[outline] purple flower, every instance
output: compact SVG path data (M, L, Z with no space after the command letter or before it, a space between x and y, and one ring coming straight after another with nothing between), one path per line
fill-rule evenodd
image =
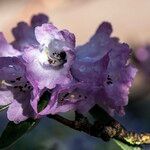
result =
M24 74L24 78L32 85L33 91L31 90L34 98L30 98L24 95L28 100L25 100L28 105L32 106L32 112L34 109L34 113L37 115L33 117L38 117L38 106L39 96L44 92L46 88L53 89L57 85L64 85L69 83L72 79L70 72L70 68L72 64L74 58L75 36L67 30L59 30L52 24L48 24L48 17L42 14L36 16L35 16L34 15L31 21L31 26L23 22L19 23L17 27L13 29L13 35L15 36L15 40L16 41L12 42L13 47L6 42L7 48L4 55L4 51L1 56L19 56L19 61L24 62L23 63L26 68ZM0 44L0 46L4 44L4 39ZM19 84L14 87L18 87L22 88ZM17 50L13 49L14 46ZM10 52L13 55L9 55ZM9 117L10 120L14 120L12 119ZM13 122L19 122L18 120L16 121ZM22 106L22 111L24 109ZM22 104L22 101L19 103ZM19 116L22 113L20 112ZM25 117L28 118L28 115ZM32 94L27 93L30 95ZM3 51L3 46L2 49ZM20 120L21 121L24 119Z
M96 86L95 85L100 87L99 92L100 92L102 96L96 98L97 103L103 107L108 111L112 111L110 112L116 111L121 114L123 113L123 106L127 105L128 101L129 87L131 87L131 84L136 73L136 69L131 66L128 62L128 61L131 51L126 43L119 43L117 38L111 37L110 38L111 31L112 33L112 28L110 24L106 22L105 22L100 25L95 34L90 40L89 42L82 46L79 46L76 50L76 58L72 68L72 73L74 77L75 78L79 81L81 82L88 83L92 86L92 85Z
M94 104L98 104L111 114L116 112L122 115L124 114L124 106L127 105L128 101L129 88L131 87L132 82L137 70L131 66L128 62L131 50L129 48L127 44L123 43L119 43L117 38L110 37L111 31L112 33L112 28L110 24L104 21L100 26L93 37L91 38L89 42L82 46L77 47L75 52L76 58L71 69L72 70L72 74L75 80L76 80L74 84L71 83L70 87L61 87L55 90L52 96L51 100L49 104L41 114L49 113L53 113L64 112L72 109L77 110L80 112L85 112L89 110Z
M31 26L29 25L25 22L19 22L17 26L18 27L13 28L12 31L13 34L15 39L12 43L13 47L21 51L25 50L23 49L32 45L37 45L38 43L35 37L34 30L36 26L39 26L43 24L43 23L47 23L48 21L48 17L46 15L42 14L37 14L39 15L34 15L31 20Z
M62 31L58 30L54 25L49 23L50 24L42 24L42 26L39 26L35 28L35 37L39 44L35 47L30 46L29 48L25 50L22 56L25 62L25 64L27 68L27 78L31 76L34 81L36 82L39 89L44 89L45 87L51 89L55 88L56 84L63 85L68 84L72 79L72 77L70 73L70 68L72 64L74 58L74 54L75 38L73 34L66 30L62 30Z
M34 117L34 112L32 107L31 106L30 101L34 100L32 99L37 99L39 98L39 94L37 89L32 87L32 86L26 78L25 75L25 67L18 58L14 57L0 57L0 98L1 96L0 102L0 106L7 105L9 105L7 113L7 116L10 121L15 121L13 122L18 123L25 120L30 117Z
M12 45L8 44L3 34L3 33L0 32L0 57L5 57L20 56L21 54L22 53L12 47Z
M35 118L43 115L54 114L71 110L76 110L81 113L85 113L96 104L98 104L111 114L115 113L124 114L124 106L126 106L128 102L129 89L137 71L128 61L130 56L131 51L126 43L119 43L119 39L115 37L110 37L112 32L112 28L110 24L106 22L102 23L90 41L83 45L79 46L75 49L75 36L67 30L59 30L52 24L48 22L47 16L40 14L41 15L34 16L31 21L31 26L23 22L19 23L17 27L12 30L16 40L12 43L13 47L6 41L2 34L0 34L0 93L2 98L0 101L0 105L9 105L7 113L8 119L17 123L31 117ZM45 90L51 90L51 97L47 106L42 111L38 112L38 107L39 97L43 94Z

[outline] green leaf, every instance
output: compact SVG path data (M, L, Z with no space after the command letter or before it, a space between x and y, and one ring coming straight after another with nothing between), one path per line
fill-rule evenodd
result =
M7 147L13 144L18 140L26 133L32 129L32 128L36 126L39 121L40 120L35 120L29 119L26 121L24 121L18 124L16 124L13 122L9 122L7 125L0 138L0 149L6 148Z
M116 140L113 141L122 149L119 150L142 150L141 147L134 146L130 146L128 145L123 143L123 142Z
M50 99L51 95L52 94L48 91L45 91L42 96L41 96L39 101L38 104L38 112L42 111L47 105Z
M0 106L0 112L3 111L9 107L9 105L3 105L5 106Z

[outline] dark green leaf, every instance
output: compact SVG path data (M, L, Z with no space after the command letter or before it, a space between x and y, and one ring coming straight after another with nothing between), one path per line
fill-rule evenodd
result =
M3 105L5 106L0 106L0 112L8 108L10 106L8 105Z
M39 121L40 120L35 120L37 121L30 119L26 120L28 121L24 121L18 124L16 124L13 122L9 122L7 125L0 138L0 149L6 148L7 147L13 144L19 139L27 132L29 131L34 127L36 126Z
M122 149L119 150L141 150L141 148L139 147L128 146L128 145L123 143L123 142L116 140L113 141Z
M45 91L41 97L40 96L40 101L38 103L38 110L39 112L43 110L47 105L50 99L51 95L52 94L48 91Z

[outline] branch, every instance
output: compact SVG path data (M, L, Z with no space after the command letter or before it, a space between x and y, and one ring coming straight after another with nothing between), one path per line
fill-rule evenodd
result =
M150 144L150 134L148 133L140 133L130 132L125 129L120 123L110 116L111 120L106 124L105 125L101 122L99 120L95 122L92 124L88 121L86 117L82 116L78 116L78 118L76 117L77 120L73 121L70 120L58 115L48 115L47 117L51 118L75 130L81 131L86 133L90 135L98 138L102 138L104 141L108 141L112 138L114 138L123 142L129 145L135 145Z

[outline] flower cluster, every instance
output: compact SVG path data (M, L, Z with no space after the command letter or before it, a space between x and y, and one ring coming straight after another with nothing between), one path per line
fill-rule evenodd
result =
M9 105L7 115L8 119L17 123L25 120L30 117L35 118L50 114L54 114L71 110L75 110L81 113L85 113L93 106L97 104L104 108L108 112L112 114L115 112L123 116L124 112L124 107L128 102L129 89L135 76L137 70L133 67L131 65L128 60L131 52L127 44L119 42L119 39L115 37L110 37L112 30L110 23L106 22L101 24L91 39L85 44L81 46L75 47L75 36L67 30L58 30L52 23L48 23L48 17L42 13L33 17L29 26L26 22L21 22L12 30L15 40L10 44L7 42L2 33L0 35L0 102L0 106ZM40 98L45 91L49 91L51 95L49 100L44 108L39 111L38 106Z

